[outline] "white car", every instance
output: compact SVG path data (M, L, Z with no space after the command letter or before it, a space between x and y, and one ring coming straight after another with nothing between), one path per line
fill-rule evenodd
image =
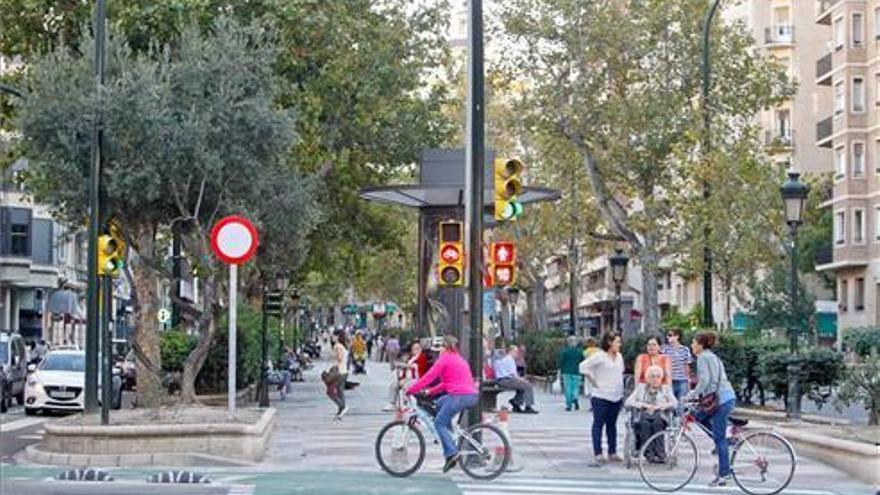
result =
M44 411L78 412L84 410L85 355L84 351L53 351L48 353L38 366L30 365L25 392L25 414L32 415ZM114 408L118 408L121 395L121 380L118 375L114 374L113 385L114 398L113 403Z

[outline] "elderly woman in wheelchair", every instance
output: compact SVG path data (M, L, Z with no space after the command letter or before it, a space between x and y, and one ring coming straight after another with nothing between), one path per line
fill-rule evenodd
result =
M646 371L646 383L639 383L625 402L625 408L630 412L626 430L627 438L625 446L625 461L629 467L645 440L655 433L664 429L668 426L677 405L676 399L670 386L663 384L665 371L660 366L652 365ZM648 460L661 461L665 454L664 452L645 452L645 456Z

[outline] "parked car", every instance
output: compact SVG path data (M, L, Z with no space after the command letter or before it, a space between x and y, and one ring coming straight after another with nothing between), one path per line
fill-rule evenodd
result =
M25 394L25 414L32 415L46 411L76 412L84 410L85 358L85 353L81 351L50 351L39 365L30 365ZM121 406L121 379L118 372L114 371L112 382L113 398L111 406L116 410ZM99 401L101 396L100 391L101 384L99 378Z
M25 386L27 373L26 352L24 342L19 334L7 332L0 332L0 413L5 412L10 408L14 397L20 406L24 402Z

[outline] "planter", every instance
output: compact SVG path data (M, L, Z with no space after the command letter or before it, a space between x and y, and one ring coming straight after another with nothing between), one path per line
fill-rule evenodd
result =
M105 426L98 424L95 416L69 418L46 424L42 443L27 451L33 462L51 464L101 466L131 466L188 464L209 462L213 464L235 464L261 461L265 453L269 436L275 421L275 408L241 410L234 420L227 419L225 409L191 408L187 409L122 411L113 415L112 424Z

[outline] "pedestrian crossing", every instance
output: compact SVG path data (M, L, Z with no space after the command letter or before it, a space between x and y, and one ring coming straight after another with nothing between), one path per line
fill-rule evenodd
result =
M639 480L601 479L566 479L509 475L505 475L487 483L456 476L456 482L464 495L515 495L519 494L552 495L644 495L656 492ZM712 488L701 484L701 480L694 480L691 484L675 493L686 495L716 495L722 493L742 493L732 481L730 487ZM788 489L783 492L787 495L845 495L837 491L814 489Z
M7 433L27 428L45 422L46 418L33 418L29 417L20 419L8 421L4 421L0 426L0 433Z

